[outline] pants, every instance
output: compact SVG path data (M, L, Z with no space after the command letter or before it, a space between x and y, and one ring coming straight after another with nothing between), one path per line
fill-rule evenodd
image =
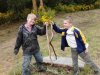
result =
M22 75L31 75L30 68L31 67L29 67L31 62L32 56L33 55L25 54L23 57L22 72ZM42 63L43 61L42 54L41 56L40 52L36 52L38 53L34 53L33 56L35 57L36 63Z
M78 55L83 59L85 63L89 65L94 71L98 71L99 69L91 59L88 53L85 53L85 51L79 54L78 53L76 48L71 48L72 57L73 65L73 70L75 75L78 75L79 70L78 65Z

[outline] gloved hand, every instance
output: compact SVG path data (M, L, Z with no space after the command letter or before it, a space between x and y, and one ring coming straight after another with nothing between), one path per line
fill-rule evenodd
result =
M18 54L18 50L14 50L14 54L17 55Z

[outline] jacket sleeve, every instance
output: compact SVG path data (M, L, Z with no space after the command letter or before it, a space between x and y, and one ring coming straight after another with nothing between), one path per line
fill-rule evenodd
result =
M58 33L62 33L63 31L63 29L60 29L60 28L55 25L57 24L54 24L53 27L54 31Z
M37 30L37 34L40 35L45 35L46 33L46 26L42 26L44 27L42 28L38 26L36 26Z
M22 30L22 25L19 29L17 36L17 37L15 45L14 51L18 53L19 51L19 49L22 44L22 35L23 37Z

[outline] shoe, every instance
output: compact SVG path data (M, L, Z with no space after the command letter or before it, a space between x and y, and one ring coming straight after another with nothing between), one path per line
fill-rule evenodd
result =
M78 73L74 73L76 74L72 74L75 75L80 75Z
M94 71L94 75L100 75L100 72L98 71Z
M79 71L75 72L73 72L73 75L79 75Z
M42 66L44 65L40 65L37 67L37 71L40 72L45 72L47 69L47 67Z

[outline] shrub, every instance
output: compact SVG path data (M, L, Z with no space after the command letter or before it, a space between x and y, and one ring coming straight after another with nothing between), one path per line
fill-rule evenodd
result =
M74 12L75 10L73 5L72 5L69 6L60 4L54 8L58 11L70 12Z
M66 4L73 4L74 2L74 0L61 0L61 3Z
M44 4L48 7L52 7L52 8L57 5L57 4L61 2L61 0L44 0Z
M8 11L9 11L13 12L16 17L14 18L17 20L21 20L19 19L24 17L20 15L27 13L27 7L29 9L33 8L32 7L32 3L31 0L9 0L7 1L8 5ZM26 11L26 12L22 12L25 11ZM29 6L29 4L30 4L30 5ZM32 8L30 8L30 7L31 7ZM29 11L30 13L30 10ZM25 14L25 16L26 16L26 15Z
M17 13L23 11L24 7L25 9L25 4L24 0L9 0L7 1L8 5L8 10L12 10Z
M85 5L87 4L79 5L65 5L61 4L61 3L56 6L55 9L55 10L60 11L67 12L71 12L82 11L89 10L97 8L100 8L100 2L96 2L95 4Z
M0 13L0 24L2 24L8 22L9 22L10 18L12 15L12 13L7 13L9 12L5 13Z
M96 8L100 8L100 1L96 1L98 2L95 2L94 7Z
M0 12L4 13L5 12L7 11L7 0L0 0Z
M23 13L15 14L14 11L9 11L6 13L0 13L0 24L9 23L10 22L22 20L26 19L28 13L32 12L31 11L30 9L25 9L21 12Z
M75 3L80 4L93 4L98 0L74 0Z
M41 7L38 11L38 18L36 22L38 24L40 24L44 22L50 22L51 19L52 21L55 16L55 10L53 10L49 8L48 7L46 11L43 7L41 10ZM33 9L32 13L36 14L36 13ZM42 9L43 9L43 10L42 11Z
M26 8L26 9L23 10L22 13L19 14L19 20L23 20L26 19L27 16L30 12L31 14L31 9Z

